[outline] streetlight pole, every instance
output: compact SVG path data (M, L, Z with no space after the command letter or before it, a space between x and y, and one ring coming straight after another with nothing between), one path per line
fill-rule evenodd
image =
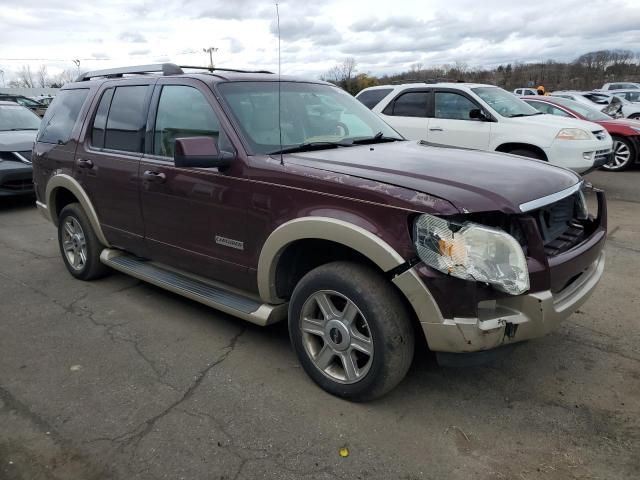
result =
M78 73L80 72L80 63L81 63L79 59L75 59L74 58L73 63L76 65Z
M208 53L210 62L209 67L212 71L214 68L213 57L213 53L218 51L218 48L214 47L209 47L207 48L203 48L203 52Z
M5 82L4 74L4 70L0 70L0 75L2 79L2 84L3 88L6 87Z

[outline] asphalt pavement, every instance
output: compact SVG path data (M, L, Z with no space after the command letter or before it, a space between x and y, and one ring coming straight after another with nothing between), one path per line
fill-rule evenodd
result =
M420 351L408 376L390 395L371 403L353 404L328 395L306 378L289 345L285 324L259 328L118 273L91 283L75 280L66 272L59 254L54 227L39 216L31 200L0 200L0 480L186 479L559 479L633 479L640 474L640 333L638 287L640 264L640 171L618 173L594 172L587 179L608 191L610 236L606 247L607 263L603 280L590 300L552 335L522 345L492 365L470 368L440 368L430 353Z

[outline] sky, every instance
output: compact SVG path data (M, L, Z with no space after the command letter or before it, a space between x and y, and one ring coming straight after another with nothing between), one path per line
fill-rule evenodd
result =
M640 0L550 0L528 1L483 0L279 0L282 73L317 78L345 58L354 57L359 73L383 74L405 72L415 63L431 66L461 62L471 66L494 66L501 63L549 60L568 61L588 51L618 48L640 51ZM278 42L275 2L258 0L113 0L108 2L79 0L0 0L0 67L7 83L23 65L30 65L33 71L45 64L50 75L75 67L73 59L79 59L82 71L129 65L170 62L186 65L208 65L208 56L202 48L215 46L214 62L217 67L278 70Z

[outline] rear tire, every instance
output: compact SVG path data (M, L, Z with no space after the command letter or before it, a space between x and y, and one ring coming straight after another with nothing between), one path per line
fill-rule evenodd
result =
M613 136L613 157L611 162L601 168L605 170L610 171L622 171L630 167L635 162L636 152L632 143L623 137L617 136Z
M87 216L79 203L71 203L63 208L59 215L58 226L58 241L63 260L68 271L76 278L83 280L91 280L103 277L109 272L109 268L100 262L100 254L104 248L98 240Z
M305 371L321 388L334 395L355 401L365 401L380 397L396 386L405 377L413 358L415 340L410 315L399 294L384 276L371 267L351 262L340 261L323 265L307 273L295 287L289 306L289 330L292 346Z
M524 157L529 158L540 160L544 160L544 159L539 153L529 149L519 148L508 151L507 153Z

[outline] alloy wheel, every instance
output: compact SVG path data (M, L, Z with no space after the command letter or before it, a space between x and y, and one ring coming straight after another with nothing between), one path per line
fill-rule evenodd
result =
M623 168L627 165L631 158L631 151L628 145L623 142L618 140L614 140L613 145L613 154L611 162L606 165L605 164L605 168L611 170L617 170Z
M87 260L87 246L84 232L79 222L73 217L67 217L64 222L63 227L63 236L62 241L64 253L69 264L75 270L82 270L86 264Z
M315 293L308 298L302 308L300 326L304 348L314 365L327 377L334 381L345 384L352 384L362 379L368 372L372 364L374 352L374 346L369 327L365 317L355 303L345 296L337 292L328 290L323 290Z

